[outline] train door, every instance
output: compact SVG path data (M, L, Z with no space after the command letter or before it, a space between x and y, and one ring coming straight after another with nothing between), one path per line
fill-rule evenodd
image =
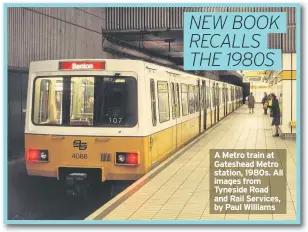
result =
M206 98L207 100L206 96L207 92L206 91L206 84L205 80L202 80L201 93L202 93L201 96L202 99L201 104L201 110L203 114L203 129L206 130L207 128L207 109Z
M223 83L221 89L220 87L221 95L221 113L222 117L220 118L224 118L225 114L224 99L224 85Z
M152 120L151 121L151 127L155 129L158 125L158 115L157 88L157 81L155 80L155 76L156 70L147 68L147 74L150 85L151 115ZM149 140L150 145L149 150L149 164L153 169L158 163L158 152L157 133L152 133Z
M225 108L226 104L226 103L225 99L226 97L225 90L225 84L223 84L222 91L222 97L223 111L223 115L225 118L226 114L226 106Z
M196 106L196 110L200 109L199 110L199 135L202 131L203 133L204 125L204 116L203 118L204 114L202 108L202 95L201 97L202 88L200 80L198 79L197 85L197 89L196 93L197 97L199 100L197 102Z
M207 99L207 104L208 118L209 124L208 124L210 128L213 124L213 113L212 98L213 96L212 91L213 91L211 87L211 81L209 80L207 85L207 89L206 93Z
M175 92L176 110L176 120L177 126L176 124L177 129L176 131L177 135L176 137L177 143L176 141L177 146L181 145L182 137L182 125L181 114L182 110L181 102L180 97L181 99L181 87L180 89L181 83L180 78L175 78L176 81L175 86Z
M232 97L231 101L232 99L232 113L235 109L234 108L234 88L232 85L231 89L231 93Z
M233 109L235 112L236 108L236 100L235 91L235 87L233 87Z
M211 127L212 125L212 113L211 96L212 96L211 91L210 82L209 80L207 84L206 82L206 104L207 120L207 128Z
M226 114L225 114L227 117L228 113L228 89L226 83L225 85L225 106Z
M228 94L227 89L227 85L226 83L224 88L225 96L225 116L229 115L228 114L228 99L227 101Z
M175 143L176 147L180 146L181 145L182 137L182 129L181 110L181 99L180 101L181 95L181 79L179 75L175 74L174 74L172 78L174 83L173 92L174 100L173 100L175 108L175 124L173 128L173 132L175 135Z
M212 88L212 104L213 108L212 117L213 118L212 125L216 124L217 117L216 102L216 92L215 83L213 83Z
M171 98L170 101L171 107L171 112L172 130L172 145L173 149L174 149L179 146L177 137L178 135L177 130L178 132L178 119L177 114L179 110L178 108L179 106L178 101L179 97L177 93L177 82L178 78L177 77L178 75L171 73L169 73L170 87L170 94Z
M236 108L240 107L239 106L238 101L239 96L238 98L238 87L236 87Z
M216 100L217 116L217 122L219 122L220 118L220 90L219 85L220 84L216 83Z

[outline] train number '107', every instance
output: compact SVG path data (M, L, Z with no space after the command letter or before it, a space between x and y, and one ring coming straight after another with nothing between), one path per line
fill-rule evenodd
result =
M88 154L84 153L73 153L72 156L72 158L77 159L88 159Z

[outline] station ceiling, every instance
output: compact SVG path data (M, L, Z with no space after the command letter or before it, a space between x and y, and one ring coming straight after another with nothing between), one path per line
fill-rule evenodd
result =
M202 8L164 7L137 7L135 8L105 8L105 13L106 19L104 28L102 29L103 41L103 50L110 53L117 54L121 57L141 58L145 60L178 68L183 70L183 58L184 54L183 37L183 26L184 12L195 11L201 12L232 11L236 11L239 9L217 8L210 7ZM232 77L242 82L242 73L238 72L220 71L219 76ZM203 71L199 72L193 72L199 74L203 74Z
M155 57L169 61L173 63L178 66L183 66L183 30L179 30L175 31L143 31L135 32L137 31L111 32L105 31L103 33L109 41L118 43L118 44L138 51L149 55Z
M141 31L121 31L113 32L103 31L104 39L109 43L103 43L103 49L108 52L115 53L123 57L128 57L135 58L144 54L154 59L158 59L157 63L164 64L169 66L176 67L183 70L183 58L184 54L183 49L183 30L177 30L173 31L147 31L149 32ZM242 78L243 72L231 71L218 71L221 80L231 83L239 85L242 83ZM198 72L194 72L194 73L202 75L203 71ZM138 52L141 54L136 54Z

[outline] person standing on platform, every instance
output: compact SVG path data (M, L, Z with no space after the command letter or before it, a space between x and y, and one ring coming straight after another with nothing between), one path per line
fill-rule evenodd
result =
M254 113L254 109L255 99L252 92L251 92L249 96L248 97L248 103L249 113Z
M273 137L279 137L278 128L279 130L280 120L280 109L278 100L275 94L273 93L272 92L269 96L269 97L272 102L269 106L271 110L271 117L273 118L272 122L272 126L275 126L275 135L274 133Z
M264 115L267 115L268 101L268 97L266 92L264 92L264 96L262 100L262 103L264 111Z

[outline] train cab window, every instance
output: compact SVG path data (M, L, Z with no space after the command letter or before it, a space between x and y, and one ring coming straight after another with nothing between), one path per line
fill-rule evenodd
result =
M89 126L93 125L94 105L94 77L71 77L71 104L70 121L70 125Z
M156 109L156 103L155 88L155 84L154 79L151 79L150 81L150 85L151 101L152 117L152 122L153 126L156 126L157 122L157 118L156 114L157 116Z
M40 91L40 95L39 110L40 108L39 117L39 121L42 122L46 122L48 119L49 107L50 90L49 85L50 87L50 80L42 80L41 82Z
M175 96L175 100L176 106L175 104L176 108L176 117L179 118L180 116L180 104L179 91L180 93L179 89L179 85L180 84L176 83L176 89Z
M97 77L95 81L95 109L96 107L95 116L95 126L114 127L134 127L137 123L137 111L138 113L137 104L137 80L133 77L121 76L117 77L113 76L106 76L102 77Z
M171 83L171 96L172 112L172 118L175 119L176 117L176 108L175 93L175 88L174 83Z
M182 101L182 115L184 116L188 115L188 91L187 86L186 84L182 84L181 86L182 92L181 96L182 98L181 97Z
M33 99L34 97L32 119L34 124L41 125L62 125L62 94L63 88L62 86L63 78L59 77L57 78L53 77L53 78L46 77L42 78L40 77L35 79L34 86L35 85Z
M158 98L159 118L161 124L162 123L170 120L170 116L169 101L169 92L168 83L163 81L159 81L157 82Z
M195 94L195 90L193 89L195 89L193 85L189 85L188 92L188 97L189 113L191 114L195 112L195 98L194 100Z
M43 78L37 78L35 81L33 113L33 122L38 125L52 125L75 126L122 127L134 127L137 123L137 82L135 78L131 77L101 76L92 77L68 76L64 78L57 77ZM44 84L44 80L49 80L48 84ZM43 87L40 86L43 80Z

